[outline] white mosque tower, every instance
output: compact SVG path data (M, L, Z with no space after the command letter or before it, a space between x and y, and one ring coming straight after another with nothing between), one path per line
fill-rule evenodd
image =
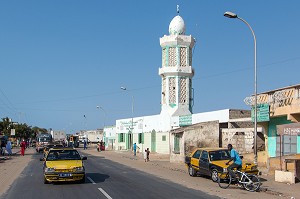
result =
M192 67L192 50L195 43L195 39L190 35L185 35L185 24L183 18L179 14L178 5L177 10L178 15L174 17L170 23L169 28L169 35L164 35L160 40L160 44L162 48L162 66L159 70L159 74L162 79L161 106L161 115L177 116L186 115L192 114L192 78L194 75L194 71Z

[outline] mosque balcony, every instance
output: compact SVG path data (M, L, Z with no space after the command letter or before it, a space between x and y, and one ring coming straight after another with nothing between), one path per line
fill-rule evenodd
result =
M159 68L159 75L162 76L187 76L192 77L194 75L194 71L192 67L190 66L186 67L167 67Z
M188 35L165 35L164 37L160 38L160 43L161 47L172 46L189 46L191 49L194 46L195 40L191 35L187 36Z

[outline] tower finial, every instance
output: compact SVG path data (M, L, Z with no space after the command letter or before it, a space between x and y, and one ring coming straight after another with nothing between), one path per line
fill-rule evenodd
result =
M177 5L177 13L179 16L179 5Z

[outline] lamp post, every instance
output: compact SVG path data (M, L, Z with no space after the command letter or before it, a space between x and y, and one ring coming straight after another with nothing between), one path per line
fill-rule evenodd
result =
M224 16L230 18L236 18L240 20L246 24L249 28L250 29L253 36L254 42L254 162L257 166L257 52L256 37L254 32L252 28L249 23L245 20L237 16L239 15L236 14L228 11L224 13Z
M105 110L102 108L104 107L98 106L95 108L100 109L104 112L104 116L103 129L104 129L106 121L107 114Z
M131 121L130 133L131 133L130 137L130 141L129 145L130 143L130 147L132 150L132 146L133 142L132 144L133 134L133 121L134 107L134 97L132 94L132 107L130 108L132 108L131 112L132 110ZM120 87L121 90L127 91L127 88L125 87Z

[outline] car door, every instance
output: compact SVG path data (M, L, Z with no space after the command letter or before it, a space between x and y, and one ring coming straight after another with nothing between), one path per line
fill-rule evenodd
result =
M209 166L208 152L204 150L203 152L202 150L202 153L200 157L199 164L199 168L200 170L198 171L202 174L206 175L210 175Z
M191 157L191 165L197 170L199 170L199 159L201 154L201 150L196 150L195 152Z

